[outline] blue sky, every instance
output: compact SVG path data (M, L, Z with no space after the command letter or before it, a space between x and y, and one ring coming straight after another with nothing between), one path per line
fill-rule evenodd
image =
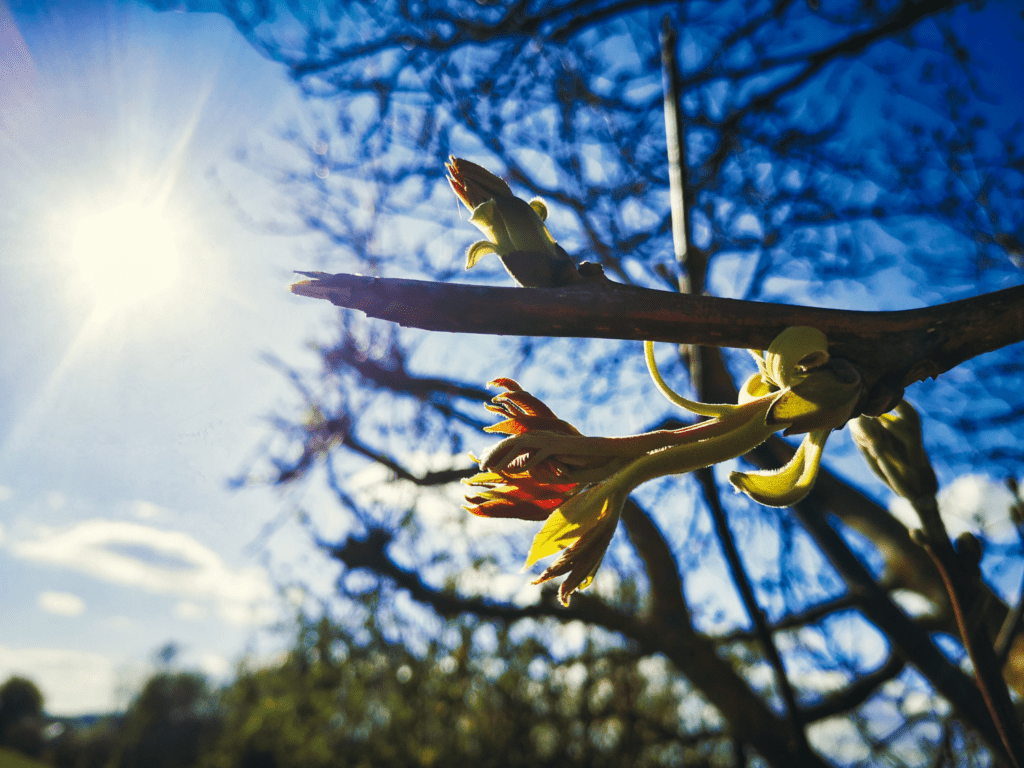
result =
M303 109L281 67L260 57L221 15L164 13L131 4L55 4L32 10L0 3L0 336L0 584L0 680L15 672L32 676L42 688L51 713L76 713L110 709L145 671L155 649L170 640L182 646L181 663L223 676L244 650L261 650L257 629L290 613L255 541L261 529L290 505L264 489L229 491L227 484L270 431L263 418L291 393L283 377L259 360L263 351L311 364L301 345L333 314L331 308L291 296L286 290L292 268L301 267L302 238L266 235L243 225L224 193L247 192L238 202L258 220L269 215L262 179L231 159L237 146L262 142ZM300 562L309 546L299 533L274 537L285 561ZM93 232L120 231L125 241L94 243ZM108 263L122 249L128 261Z

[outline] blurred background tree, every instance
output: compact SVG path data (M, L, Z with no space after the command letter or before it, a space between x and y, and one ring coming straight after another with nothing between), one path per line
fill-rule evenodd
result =
M219 735L224 717L219 706L219 692L213 690L203 674L170 668L171 653L164 663L144 682L125 712L96 716L55 718L49 728L43 756L47 763L63 768L192 768ZM158 658L174 646L168 645L158 651Z
M37 686L29 679L18 676L11 676L0 687L0 745L32 757L38 757L42 754L43 744L43 697Z
M315 764L442 762L475 752L496 765L520 763L507 738L529 732L533 759L637 765L681 762L736 765L760 758L774 765L969 765L989 748L1000 760L1004 749L974 683L959 669L965 655L947 592L932 561L888 509L891 494L864 470L846 436L831 442L825 460L853 481L825 472L812 496L791 510L767 509L720 489L725 476L715 469L650 483L635 493L594 587L564 609L516 572L535 525L471 519L460 510L460 480L473 472L465 451L485 446L482 381L511 375L587 434L623 434L680 423L651 393L638 344L603 340L429 336L341 312L337 329L318 348L318 370L282 370L296 383L297 403L274 420L278 438L241 481L302 488L296 516L340 567L326 623L306 627L282 668L245 673L228 697L235 702L216 765L278 765L287 743ZM310 116L281 133L283 146L248 147L238 159L266 174L280 196L281 219L266 226L320 232L325 246L295 268L464 281L462 253L473 236L443 178L443 161L453 153L501 173L519 195L547 200L551 233L578 260L597 261L618 282L728 297L862 309L890 309L938 303L1018 284L1024 251L1022 134L1013 47L1022 22L1014 3L740 0L725 2L377 2L331 4L185 3L226 14L261 52L285 66L310 101ZM911 391L941 487L969 474L993 479L1020 474L1020 432L1024 416L1019 349L990 353ZM1024 655L1013 641L1023 550L1007 520L1016 495L990 491L979 535L983 581L973 584L971 614L993 637L1004 627L1007 678L1022 693ZM557 679L531 673L535 660L612 684L610 703L586 717L506 723L496 702ZM681 349L662 365L679 389L685 380L700 399L722 403L753 366L748 356L732 350ZM685 259L673 248L663 96L676 71L689 246ZM481 669L447 688L437 670L447 658ZM747 459L778 467L792 448L775 439ZM629 689L665 684L679 702L631 700ZM483 261L471 280L508 281L496 262ZM378 670L370 697L357 669ZM322 643L341 637L346 663ZM663 18L676 35L662 55ZM546 722L558 738L533 735ZM488 676L491 661L509 668Z
M507 628L481 622L451 627L447 641L433 640L423 653L414 653L400 641L387 638L374 618L378 597L371 593L361 602L366 611L361 627L324 619L300 622L297 642L281 666L242 670L221 700L227 716L223 737L201 762L201 766L251 766L255 768L338 766L480 765L501 766L678 764L700 755L693 745L715 743L724 754L732 750L716 720L692 705L686 715L700 730L695 738L680 740L677 730L678 706L695 692L661 661L644 660L591 636L573 658L555 658L543 642L517 639Z
M218 703L205 678L197 673L166 670L152 676L132 703L118 729L119 755L112 764L118 768L187 768L194 765L216 737L220 727L220 714L217 707Z

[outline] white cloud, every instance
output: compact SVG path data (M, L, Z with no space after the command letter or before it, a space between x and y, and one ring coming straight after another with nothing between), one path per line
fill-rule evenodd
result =
M73 715L108 712L114 707L113 694L115 679L114 666L110 659L98 654L66 650L37 648L17 649L0 646L0 681L15 674L30 679L38 686L44 697L44 708L47 713L55 715Z
M949 534L953 538L967 531L999 540L1015 535L1013 524L1009 517L1009 508L1014 499L1006 486L982 475L970 474L959 477L939 491L937 500L940 512ZM921 528L921 523L910 503L901 497L895 497L890 504L891 513L910 528Z
M167 510L151 502L139 500L132 505L133 514L140 520L156 520L165 519L168 514Z
M80 597L72 593L52 591L45 591L38 594L37 603L42 610L58 615L67 616L76 616L81 614L85 611L86 605Z
M13 489L7 486L0 485L0 502L4 502L10 499L13 495Z
M263 568L250 566L234 569L229 567L220 556L185 532L163 530L135 522L91 519L60 530L41 529L35 539L11 543L10 548L16 556L80 571L102 580L155 593L182 597L194 601L210 601L224 620L241 625L266 623L277 617L273 590Z
M180 601L175 605L174 610L175 615L179 618L186 621L199 621L207 617L207 611L203 606L191 601Z
M219 678L226 678L232 670L232 665L228 660L218 654L206 653L199 656L199 666L204 672L212 677Z
M850 721L844 718L834 717L811 724L807 730L807 737L811 745L842 763L858 762L866 759L870 754L870 750L861 735Z
M116 615L109 618L107 622L111 628L117 631L122 632L133 630L137 628L139 623L138 620L133 618L122 615Z

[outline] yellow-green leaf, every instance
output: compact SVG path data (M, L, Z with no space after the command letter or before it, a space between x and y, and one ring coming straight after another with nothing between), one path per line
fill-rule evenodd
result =
M750 473L734 472L730 475L730 482L738 489L765 506L780 507L789 506L803 499L813 486L817 476L822 452L830 430L818 430L807 435L790 461L781 469Z
M805 399L791 390L787 390L780 394L769 409L766 420L769 425L779 425L793 422L820 411L820 406Z
M544 216L533 205L519 198L512 197L498 200L498 210L503 219L505 227L513 244L513 250L531 251L552 254L554 250L556 242L544 224L546 209L541 202Z
M487 240L478 241L471 245L467 251L467 261L466 270L470 269L475 266L482 257L488 254L497 252L497 249L493 243Z
M552 513L534 539L524 565L524 570L540 560L561 551L575 542L601 522L608 509L609 499L608 495L600 493L600 485L573 497Z
M764 357L766 374L780 389L790 386L801 380L806 372L825 364L829 360L827 336L821 331L812 327L796 326L786 329L774 339Z
M789 424L785 434L797 434L827 428L840 428L845 424L858 400L861 392L861 381L855 370L850 378L840 378L832 369L819 369L808 373L804 380L794 385L774 402L767 416L768 424Z
M741 404L747 403L770 394L771 390L761 373L756 373L749 376L740 389L738 396L738 403Z

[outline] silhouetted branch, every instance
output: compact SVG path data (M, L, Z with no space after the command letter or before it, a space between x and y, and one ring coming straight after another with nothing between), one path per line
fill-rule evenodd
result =
M659 622L646 622L618 612L598 600L585 595L578 595L569 609L562 608L552 600L526 606L516 606L475 598L467 598L428 586L416 572L402 569L386 554L391 535L378 528L362 539L349 538L341 545L320 544L335 558L350 568L365 568L393 581L399 588L407 590L413 599L430 606L442 616L451 617L468 613L503 622L510 622L525 618L549 617L562 621L580 620L619 633L636 644L642 654L662 653L674 663L680 670L722 713L738 738L754 747L769 763L778 766L803 766L825 768L826 763L813 753L794 750L778 718L717 653L711 641L698 635L688 626L667 627Z
M801 628L814 623L824 618L842 611L861 607L858 596L851 593L843 595L815 605L805 610L788 615L770 625L770 629L774 633L791 629ZM745 629L737 629L716 637L720 642L727 643L741 641L752 641L758 639L753 631Z
M814 503L835 516L845 525L870 539L877 548L885 563L886 569L884 587L888 589L903 588L917 592L933 602L946 619L950 618L946 593L934 564L924 551L912 541L908 529L884 507L869 498L865 494L824 467L821 467L812 494ZM791 445L780 438L774 436L743 458L761 469L775 469L786 464L792 457L795 451Z
M786 706L792 738L801 750L808 750L802 716L784 666L771 632L755 596L730 530L720 500L712 468L703 468L693 472L701 486L734 580L765 656L773 668L780 695Z
M667 625L689 624L690 616L682 590L682 581L675 556L654 520L631 498L624 504L621 521L631 542L646 570L652 603L652 614Z
M973 664L978 687L988 712L1013 765L1018 768L1024 765L1024 736L984 623L971 624L966 617L970 602L965 592L961 570L948 538L944 536L941 542L933 541L929 534L920 536L920 543L933 559L947 588L962 641ZM933 514L938 519L938 512L936 507Z
M949 661L933 643L928 633L916 625L895 605L830 524L813 490L807 498L793 507L805 527L853 590L863 596L866 616L886 635L899 655L916 666L941 695L945 696L958 709L958 715L982 736L996 755L1007 760L1001 736L989 717L979 715L987 712L986 703L971 679L961 670Z
M848 686L833 694L828 696L816 704L802 709L802 714L805 722L812 722L848 712L863 703L877 690L880 685L893 679L906 667L907 661L898 654L891 654L884 664L876 670L853 681Z
M472 476L478 470L474 467L459 468L431 471L418 475L412 472L389 456L366 445L349 434L344 441L345 447L384 466L394 474L397 479L405 480L421 487L432 487L449 484Z

